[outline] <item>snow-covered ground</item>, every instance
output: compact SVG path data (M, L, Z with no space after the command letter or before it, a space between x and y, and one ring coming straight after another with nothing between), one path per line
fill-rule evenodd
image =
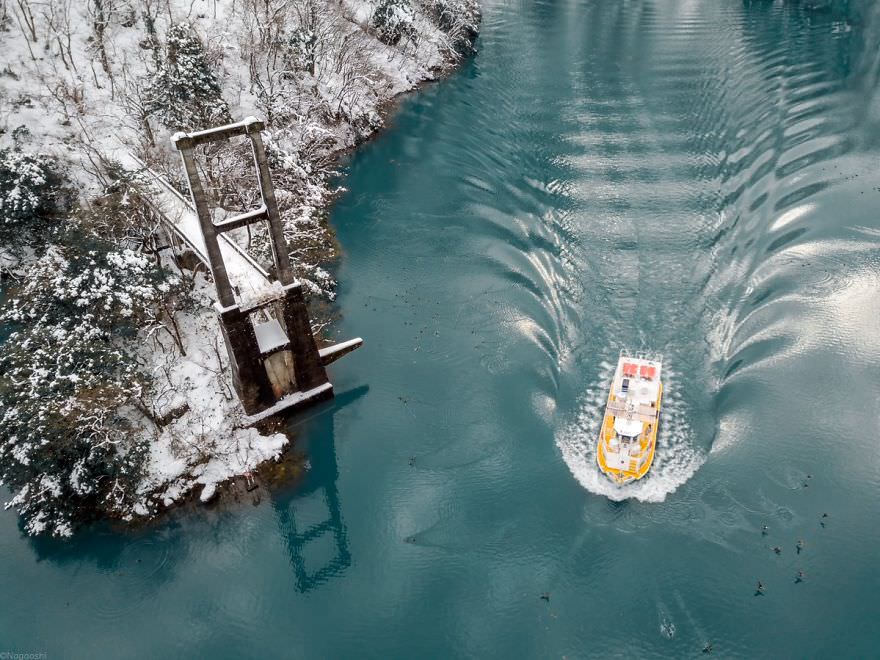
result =
M121 0L81 3L62 0L0 2L0 149L12 147L51 154L68 164L67 174L75 183L84 202L103 191L108 181L106 164L131 151L168 176L181 182L180 161L169 140L174 128L159 121L149 83L171 53L164 39L174 24L186 24L204 45L205 58L223 96L218 102L234 121L250 115L267 119L266 143L272 157L273 175L296 271L312 293L332 300L335 284L323 266L334 254L333 236L326 223L326 209L336 193L329 184L337 154L362 142L383 125L382 111L394 97L442 74L459 62L480 21L477 0ZM225 350L210 300L214 286L198 273L194 278L195 311L178 311L175 316L185 353L156 333L138 338L146 371L150 374L153 422L132 412L136 429L151 442L146 471L133 504L130 499L117 514L127 517L152 515L201 486L201 500L209 500L222 482L280 456L288 440L283 434L264 436L244 424L243 413L230 384ZM0 245L0 266L18 268L35 256Z
M175 350L152 354L155 382L154 399L157 416L177 417L159 430L144 425L144 432L154 436L150 445L149 468L140 490L141 497L132 512L142 515L155 512L160 506L169 506L199 484L203 486L200 496L204 502L212 497L218 484L233 476L247 473L264 461L278 457L288 441L285 435L278 433L268 436L259 434L256 429L246 426L243 412L229 381L227 360L216 317L212 313L178 313L178 322L188 353L183 357ZM204 302L204 308L209 308L213 286L199 274L195 288L196 296Z

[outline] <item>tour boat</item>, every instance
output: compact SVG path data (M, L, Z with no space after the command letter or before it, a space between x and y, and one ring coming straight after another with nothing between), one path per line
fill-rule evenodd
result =
M600 469L619 485L640 479L648 473L654 459L663 389L661 380L662 356L643 353L631 353L622 349L613 378L598 441L597 460Z

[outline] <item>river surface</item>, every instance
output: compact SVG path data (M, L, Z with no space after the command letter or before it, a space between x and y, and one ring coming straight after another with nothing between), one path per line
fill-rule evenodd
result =
M720 657L878 657L880 514L880 15L871 3L624 1L488 2L477 56L454 77L406 99L388 132L359 152L347 168L346 193L331 218L344 252L339 268L339 337L364 336L365 347L331 368L339 399L295 422L311 467L303 483L274 491L269 501L232 511L182 512L157 527L125 534L99 527L67 543L23 539L11 511L0 516L0 647L58 657L697 657L708 641ZM667 397L655 465L646 480L619 490L597 472L593 442L613 363L621 346L665 353Z

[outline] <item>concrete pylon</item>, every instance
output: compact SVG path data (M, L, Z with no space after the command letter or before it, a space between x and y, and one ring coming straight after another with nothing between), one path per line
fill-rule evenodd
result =
M333 389L326 374L325 365L360 346L363 341L359 338L319 351L311 331L311 326L302 286L293 275L261 133L264 123L252 117L240 122L193 133L176 133L171 140L181 154L205 247L205 254L217 291L216 309L229 356L234 386L246 413L256 422L272 415L333 397ZM194 151L199 145L231 138L245 135L251 142L262 201L259 208L218 222L214 222L196 165ZM222 234L257 222L266 222L278 285L273 288L280 293L250 305L237 300L224 261L218 238ZM263 319L255 322L257 314Z

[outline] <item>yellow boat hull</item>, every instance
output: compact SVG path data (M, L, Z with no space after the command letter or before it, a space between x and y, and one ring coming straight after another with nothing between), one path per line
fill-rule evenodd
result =
M612 453L610 443L615 434L614 430L615 416L606 410L598 441L597 460L600 470L618 484L622 485L641 479L647 475L651 468L656 450L657 439L660 417L659 413L662 400L663 386L659 383L659 394L656 405L657 409L657 420L652 424L643 421L643 428L639 441L639 451L629 460L628 464L622 467L613 466L608 463L607 454ZM609 396L609 403L615 400L612 392Z

